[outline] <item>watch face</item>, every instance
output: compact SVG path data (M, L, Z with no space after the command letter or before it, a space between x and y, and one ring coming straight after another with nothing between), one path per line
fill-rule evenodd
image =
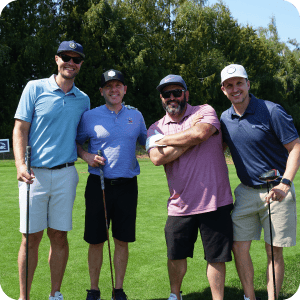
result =
M292 185L292 182L289 180L285 178L282 178L281 182L284 184L286 184L290 186Z

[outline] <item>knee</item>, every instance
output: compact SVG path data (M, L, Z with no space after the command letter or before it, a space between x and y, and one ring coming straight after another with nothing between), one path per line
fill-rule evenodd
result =
M232 249L232 250L235 256L237 254L241 251L242 248L242 245L241 244L237 242L233 242Z
M274 260L277 261L283 260L283 249L284 248L280 247L273 246L273 250ZM266 250L267 256L269 261L272 260L272 250L270 245L269 244L266 248Z
M67 232L65 231L60 231L49 228L48 229L47 234L49 238L52 245L57 245L64 246L68 244L67 237Z
M33 249L38 247L42 238L43 234L43 231L35 233L33 233L29 234L28 241L28 248ZM22 241L23 246L26 246L26 234L23 234Z
M128 248L128 242L124 242L119 240L115 238L114 239L115 247L124 248Z
M232 250L235 256L235 257L244 254L249 253L251 244L251 242L244 242L234 241L233 243Z

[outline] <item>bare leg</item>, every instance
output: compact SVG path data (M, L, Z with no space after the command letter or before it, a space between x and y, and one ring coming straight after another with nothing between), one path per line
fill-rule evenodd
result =
M50 295L53 296L56 291L60 291L61 286L68 259L69 251L69 247L67 237L67 232L55 230L49 227L47 233L50 240L50 244L49 261L51 276L51 291Z
M114 258L115 279L116 279L115 286L116 289L120 289L123 288L123 284L127 267L129 254L128 248L128 244L129 243L120 241L114 238L115 247Z
M183 279L185 274L186 274L187 268L187 261L186 259L176 260L172 260L168 259L168 269L170 284L171 289L171 293L175 294L177 297L177 299L180 299L180 291Z
M274 258L275 273L276 289L276 293L277 299L283 283L285 267L284 268L283 248L281 247L277 247L273 246ZM266 250L268 259L267 276L267 281L268 299L271 300L275 300L274 297L273 273L272 262L272 256L271 247L269 244L265 243Z
M253 284L254 276L254 270L250 254L250 251L251 241L234 241L233 244L233 252L234 254L237 271L243 287L244 291L246 297L250 298L250 300L255 300L254 283Z
M38 260L38 251L39 245L43 235L43 231L40 232L29 234L28 255L28 292L27 299L29 300L29 296L32 283L35 270L37 266ZM20 299L26 299L26 234L23 234L19 252L18 257L19 274L20 292Z
M226 269L225 263L208 263L207 266L207 277L209 281L211 289L212 295L212 299L215 300L223 300L224 296L225 275Z
M103 249L104 243L99 243L101 244L90 244L89 246L88 259L89 268L89 272L91 283L91 289L94 290L99 290L99 281L100 273L103 261Z

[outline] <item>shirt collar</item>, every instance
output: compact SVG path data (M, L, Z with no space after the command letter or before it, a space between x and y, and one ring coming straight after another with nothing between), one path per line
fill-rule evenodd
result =
M256 108L258 104L258 100L253 94L249 94L250 98L250 101L243 115L243 116L247 114L254 114L256 110ZM233 105L232 105L230 109L230 113L231 117L232 118L237 116L240 117L235 111Z
M180 121L181 122L177 122L172 119L169 115L170 114L166 113L165 124L172 123L181 123L182 121L193 113L193 107L187 103L187 108L184 115Z
M49 82L51 87L53 91L60 90L62 89L58 86L58 85L55 80L55 76L54 74L49 78ZM74 82L72 88L67 94L74 94L72 95L76 96L76 88Z

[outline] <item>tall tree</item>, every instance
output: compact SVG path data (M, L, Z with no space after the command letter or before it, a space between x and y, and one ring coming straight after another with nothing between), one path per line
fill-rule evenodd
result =
M0 106L0 118L1 122L0 135L3 138L10 138L13 126L13 117L18 104L21 93L26 83L30 80L48 76L53 72L55 64L53 54L58 43L58 24L56 19L57 11L56 7L57 3L50 0L24 0L12 2L3 9L0 18L0 77L1 83Z

